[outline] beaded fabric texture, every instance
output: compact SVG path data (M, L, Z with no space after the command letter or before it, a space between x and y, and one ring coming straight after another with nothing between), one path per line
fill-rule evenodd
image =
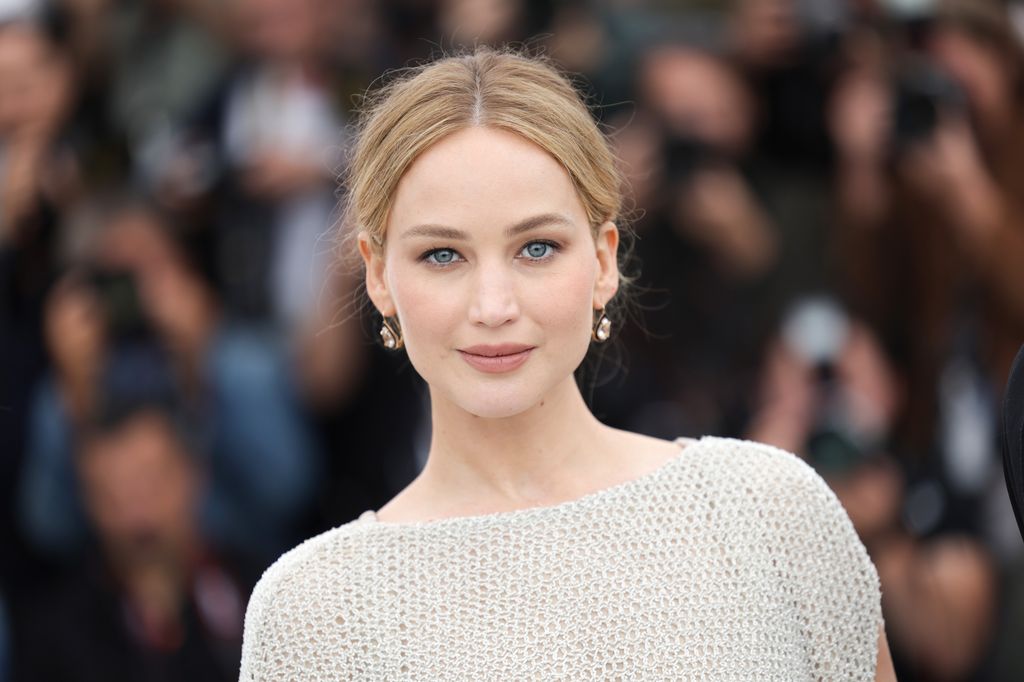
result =
M252 594L245 622L240 680L778 680L874 680L881 615L878 575L837 498L811 467L786 451L746 441L704 436L650 474L555 506L423 522L382 523L372 513L310 539L284 555L267 570Z

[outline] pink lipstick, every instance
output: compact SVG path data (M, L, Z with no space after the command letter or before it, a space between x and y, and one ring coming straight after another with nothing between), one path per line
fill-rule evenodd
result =
M511 371L522 365L528 358L534 347L521 344L501 344L497 345L476 345L458 350L463 359L474 368L486 373L503 373Z

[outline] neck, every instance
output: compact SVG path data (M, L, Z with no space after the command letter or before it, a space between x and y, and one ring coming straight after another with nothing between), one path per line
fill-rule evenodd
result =
M586 406L574 379L570 376L538 404L512 417L493 419L476 416L432 393L432 440L427 464L422 475L423 482L436 491L444 491L444 498L454 505L477 507L489 511L556 502L577 495L575 488L604 463L612 430L600 423Z
M128 544L109 543L106 548L107 560L115 576L129 587L141 577L149 575L161 575L169 580L184 581L199 562L204 552L203 543L198 533L190 526L185 525L163 535L157 543L146 547L138 547Z

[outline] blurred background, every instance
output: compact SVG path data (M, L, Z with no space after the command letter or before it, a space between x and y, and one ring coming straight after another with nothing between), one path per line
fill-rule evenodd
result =
M619 355L587 365L581 382L596 413L609 424L660 436L715 434L763 440L801 454L823 475L843 502L880 572L888 633L900 680L1022 680L1024 672L1024 550L1000 476L998 408L1011 360L1024 338L1024 2L957 0L0 0L0 680L237 680L243 614L250 589L267 564L296 542L380 506L417 475L430 438L427 393L401 354L387 354L374 341L375 320L351 301L359 273L340 265L333 229L344 198L337 187L360 95L386 71L472 44L525 44L578 75L594 115L612 138L627 178L639 278L634 318L615 321Z

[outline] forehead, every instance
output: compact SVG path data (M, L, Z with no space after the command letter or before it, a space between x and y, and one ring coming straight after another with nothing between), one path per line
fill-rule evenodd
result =
M588 224L586 213L568 173L555 158L533 143L511 132L483 127L471 127L445 137L422 153L405 173L398 185L388 220L388 234L416 224L429 223L448 225L475 234L482 230L501 230L523 219L542 213L561 213L585 228Z
M177 452L178 443L172 425L165 415L155 412L144 411L130 417L126 421L107 432L93 436L84 443L83 455L86 462L116 460L129 464L152 463L154 457Z
M11 26L0 27L0 68L18 68L24 66L27 60L39 61L47 55L47 43L43 36L30 28L15 25Z

